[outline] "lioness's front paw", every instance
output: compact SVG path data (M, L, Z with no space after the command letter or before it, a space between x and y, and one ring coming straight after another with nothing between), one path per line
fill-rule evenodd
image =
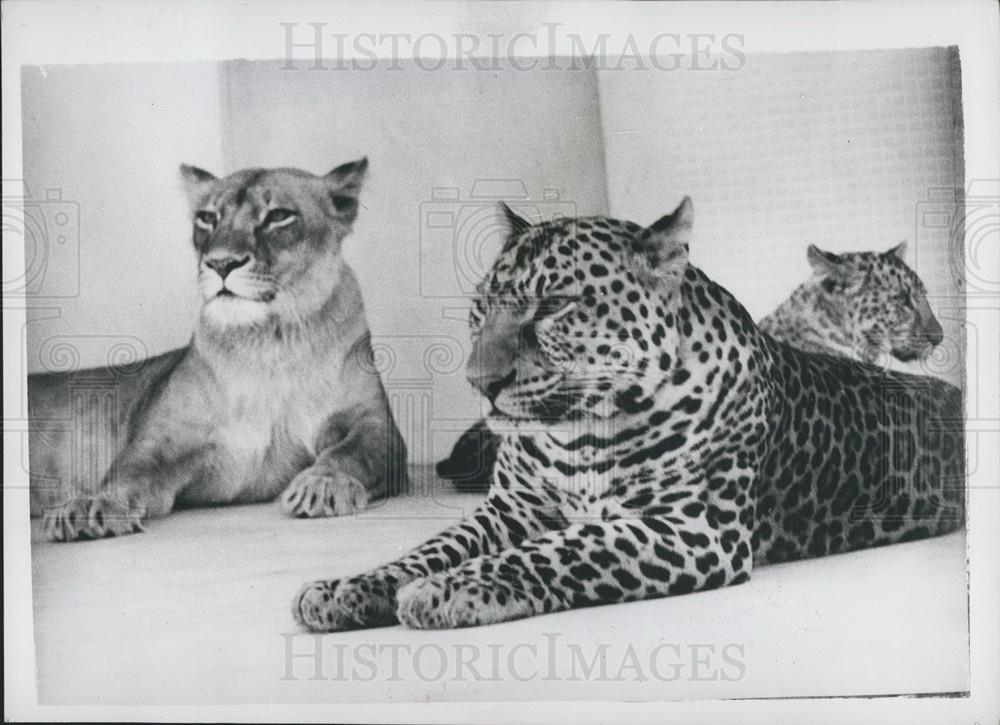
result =
M385 626L395 623L395 587L392 582L370 577L361 576L346 580L315 581L304 586L293 601L292 612L296 621L310 630L320 632L340 631L365 627Z
M105 496L84 496L49 508L43 513L43 530L50 540L66 542L83 539L95 539L144 531L141 520L144 513L141 508L133 507Z
M442 572L420 579L414 580L400 589L397 598L397 619L406 626L418 629L438 629L475 626L513 620L537 614L536 607L525 591L508 582L497 579L486 581L458 578L454 572Z
M353 477L324 465L314 465L302 471L295 477L281 496L281 504L286 512L295 516L312 518L317 517L349 515L360 511L367 507L368 495L364 485Z

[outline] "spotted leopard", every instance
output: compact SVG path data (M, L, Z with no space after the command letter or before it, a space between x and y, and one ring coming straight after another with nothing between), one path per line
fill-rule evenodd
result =
M924 372L918 367L907 369L906 365L928 354L943 338L943 330L930 307L922 279L902 261L907 246L904 242L885 252L854 252L834 254L810 245L806 254L814 273L771 313L757 323L762 331L799 349L811 352L825 352L904 371ZM439 477L452 481L459 490L485 492L490 486L499 438L491 432L484 417L460 436L448 457L436 464ZM892 364L890 356L899 362Z
M789 298L759 322L760 329L803 350L835 354L873 363L890 355L905 364L924 356L944 339L942 328L930 307L922 280L903 260L906 246L904 242L885 252L858 252L834 254L810 245L806 254L814 272L813 277L795 289Z
M702 591L748 581L753 566L831 554L942 534L960 527L964 519L962 412L960 391L942 381L899 374L881 375L875 368L842 358L802 352L761 332L737 299L688 262L693 206L686 198L675 212L647 227L603 217L564 219L532 225L505 209L510 237L478 290L470 318L474 343L466 374L495 405L488 424L500 437L492 488L475 513L397 560L350 579L309 582L293 600L293 614L308 630L327 631L401 623L413 628L443 628L486 624L578 607Z

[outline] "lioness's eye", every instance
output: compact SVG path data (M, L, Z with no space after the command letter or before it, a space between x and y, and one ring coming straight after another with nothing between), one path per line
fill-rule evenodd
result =
M202 210L195 213L195 224L200 228L211 231L216 225L218 220L218 216L215 212Z
M268 227L277 227L284 226L295 220L295 212L289 209L277 208L269 211L265 217L264 221L264 225Z

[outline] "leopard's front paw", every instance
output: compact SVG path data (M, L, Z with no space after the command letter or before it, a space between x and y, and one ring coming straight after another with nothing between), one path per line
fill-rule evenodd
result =
M518 619L536 614L536 606L525 591L508 582L495 579L488 580L458 579L453 572L443 572L410 582L399 590L398 596L397 617L402 624L415 629L439 629L474 626Z
M43 529L49 540L66 542L84 539L96 539L144 531L141 520L145 512L140 508L133 507L105 496L97 495L76 498L68 502L48 508L43 514Z
M281 496L281 504L285 511L293 516L310 518L349 515L364 510L368 502L368 494L363 484L354 477L325 465L314 465L302 471L295 477Z
M360 576L345 580L322 580L309 583L303 587L293 601L292 613L298 623L315 632L329 632L368 627L387 626L395 623L395 587L393 582L373 577Z

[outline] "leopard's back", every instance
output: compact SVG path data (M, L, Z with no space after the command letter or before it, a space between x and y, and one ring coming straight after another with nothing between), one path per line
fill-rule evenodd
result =
M775 401L767 453L763 458L756 491L757 507L754 540L755 559L761 563L819 556L948 533L960 527L964 520L964 433L961 390L934 378L887 372L866 364L832 355L808 353L781 342L767 341Z

